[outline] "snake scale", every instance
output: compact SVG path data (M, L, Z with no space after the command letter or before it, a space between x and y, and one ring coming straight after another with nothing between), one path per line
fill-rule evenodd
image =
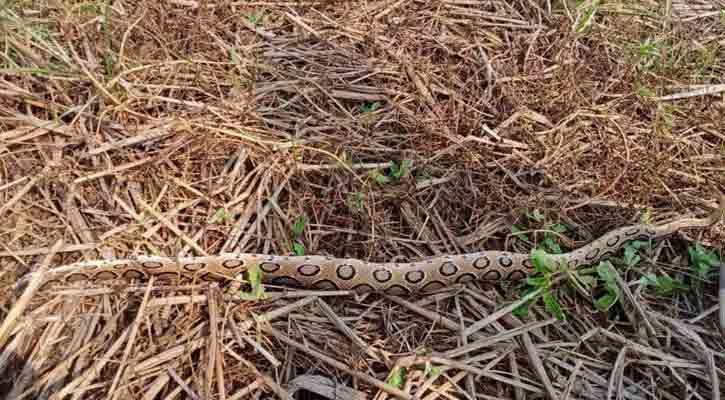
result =
M242 253L226 253L216 256L178 258L143 256L131 259L86 261L50 269L43 274L42 281L43 285L78 281L142 279L152 275L163 280L185 277L211 281L233 279L253 265L257 265L262 271L263 281L273 285L300 287L321 290L351 290L359 293L370 292L383 292L396 295L432 291L454 284L477 280L497 281L522 279L534 271L531 255L501 251L483 251L474 253L440 256L421 261L406 263L376 263L353 259L318 256L282 256ZM711 226L722 218L725 207L725 196L721 195L719 207L709 217L700 219L687 218L660 225L649 225L641 224L624 227L609 232L585 246L567 253L550 255L552 261L573 268L583 265L590 265L605 256L615 253L626 243L633 240L649 240L662 238L673 234L682 229ZM33 274L26 275L23 281L31 279Z

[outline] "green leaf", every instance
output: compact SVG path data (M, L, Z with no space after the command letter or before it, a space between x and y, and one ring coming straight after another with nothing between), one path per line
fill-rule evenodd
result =
M706 279L706 278L710 272L711 268L719 263L719 259L715 253L707 251L701 244L697 243L693 246L688 247L688 254L698 277Z
M607 293L601 297L594 302L595 307L600 311L605 312L609 310L618 300L618 296L613 293Z
M293 225L292 230L294 237L298 237L302 234L307 223L307 218L304 216L299 216Z
M563 311L560 305L554 296L551 292L548 291L543 293L543 299L546 309L555 316L558 320L563 321L566 319Z
M266 297L262 283L262 271L257 264L251 264L247 270L248 278L250 285L251 289L250 293L244 292L239 293L239 297L244 300L248 300L252 301L262 299Z
M443 370L439 367L432 366L428 369L427 373L428 371L427 375L431 378L436 378L441 375L442 371Z
M398 166L394 161L392 164L390 168L391 170L391 174L394 178L399 179L406 174L406 173L410 166L411 162L410 160L402 160L400 166Z
M294 242L293 245L293 252L294 252L296 256L303 256L305 253L305 248L303 244L298 242Z
M369 172L369 174L378 184L382 185L391 182L391 179L385 175L380 172L380 171L376 169Z
M551 261L547 254L544 250L536 249L532 251L531 259L534 266L536 272L543 273L551 273L552 271L551 265L552 265Z
M524 233L521 232L524 230L517 225L513 225L511 229L512 233L512 237L513 236L517 237L525 241L529 241L529 240L528 236Z
M527 214L528 217L538 222L539 222L543 221L545 217L538 209L534 209L533 212Z
M219 207L215 213L212 217L212 223L224 223L228 221L231 217L230 213L226 210L226 209Z
M550 280L546 277L542 276L537 276L539 277L527 277L525 281L529 285L536 287L544 287L548 286Z
M561 254L562 250L560 246L550 237L545 237L542 243L551 253L556 254Z
M597 273L602 280L608 284L615 284L616 286L616 281L614 277L611 269L613 265L608 261L601 261L597 267Z
M383 103L377 101L372 103L368 102L364 103L360 108L363 113L370 113L375 111L381 107Z
M655 291L658 295L663 296L667 296L671 294L677 290L683 290L688 288L688 286L678 280L666 275L661 275L656 278L656 284L654 285Z
M637 254L638 250L636 246L630 246L630 244L626 244L624 251L624 257L626 264L630 267L634 266L639 263L641 257Z
M565 232L568 230L567 226L566 226L562 224L555 224L551 226L550 230L560 234Z
M518 307L513 310L512 311L512 315L516 316L517 317L527 317L529 314L529 303L525 303Z
M349 193L348 196L348 206L353 209L359 211L363 209L363 197L362 193L358 192L353 192L355 193Z
M389 379L387 383L398 389L402 388L405 382L405 377L406 371L404 367L399 367L394 370Z

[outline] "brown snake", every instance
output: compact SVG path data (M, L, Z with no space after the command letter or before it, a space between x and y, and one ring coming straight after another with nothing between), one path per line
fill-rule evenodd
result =
M218 256L175 258L144 256L132 259L106 261L102 260L82 262L48 270L43 276L44 284L113 279L140 279L152 275L160 279L177 279L181 277L199 278L208 281L233 279L252 265L257 265L263 272L263 281L274 285L293 286L324 290L352 290L356 292L383 292L397 295L435 290L457 283L463 283L474 280L515 280L523 278L533 271L531 256L526 254L497 251L484 251L469 254L440 256L422 261L406 263L373 263L355 259L337 258L322 256L282 256L242 253L225 253ZM550 255L552 261L573 268L583 265L590 265L605 256L615 253L626 243L632 240L649 240L665 237L685 228L706 227L720 221L725 209L725 196L721 195L719 207L707 218L698 219L692 218L681 219L662 225L634 225L613 230L583 247L565 254ZM33 278L31 273L23 281Z

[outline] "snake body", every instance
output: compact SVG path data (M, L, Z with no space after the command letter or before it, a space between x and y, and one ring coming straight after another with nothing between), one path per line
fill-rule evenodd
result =
M395 295L432 291L455 284L478 280L492 281L521 279L529 275L534 270L531 255L501 251L483 251L474 253L440 256L421 261L406 263L374 263L355 259L320 256L283 256L243 253L226 253L216 256L179 258L150 256L143 256L131 259L86 261L51 269L45 272L42 278L44 284L67 283L77 281L132 279L141 279L154 276L162 280L174 280L184 277L212 281L234 279L254 265L261 269L264 282L269 284L323 290L351 290L359 293L370 292L382 292ZM698 219L688 218L661 225L638 224L617 229L609 232L585 246L567 253L549 255L550 259L558 265L564 264L571 268L592 264L605 256L615 253L626 243L633 240L653 240L671 235L682 229L709 226L721 220L725 206L725 196L720 197L720 207L707 218ZM24 280L33 278L31 273Z

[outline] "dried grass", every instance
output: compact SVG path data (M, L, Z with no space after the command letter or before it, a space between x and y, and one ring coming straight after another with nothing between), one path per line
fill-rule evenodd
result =
M623 294L618 312L603 313L593 308L591 295L579 292L561 294L568 321L556 321L537 302L524 319L511 314L521 296L515 286L493 287L471 284L424 297L357 296L344 292L272 291L269 301L241 301L232 288L196 283L170 287L151 282L100 285L85 283L55 291L11 292L12 283L32 269L80 260L145 254L186 255L235 250L283 254L292 252L291 226L299 215L310 219L301 239L307 252L381 261L502 248L527 251L534 245L507 235L528 209L539 208L549 220L571 226L561 245L578 246L611 228L635 221L643 205L657 220L715 205L714 189L725 190L725 108L722 98L725 49L721 2L611 2L601 5L588 32L574 34L578 12L573 3L475 0L345 2L211 2L140 2L0 4L0 279L3 283L0 370L0 391L6 398L93 399L240 399L264 396L345 398L588 399L721 399L725 346L718 325L717 283L705 281L701 292L654 297L639 281L643 273L660 270L688 280L685 244L697 240L722 252L725 234L721 224L703 233L687 232L661 243L640 267L619 271L615 281ZM399 179L380 185L369 175L411 159L411 169ZM402 385L390 385L402 367L407 371ZM547 225L529 226L534 242Z

